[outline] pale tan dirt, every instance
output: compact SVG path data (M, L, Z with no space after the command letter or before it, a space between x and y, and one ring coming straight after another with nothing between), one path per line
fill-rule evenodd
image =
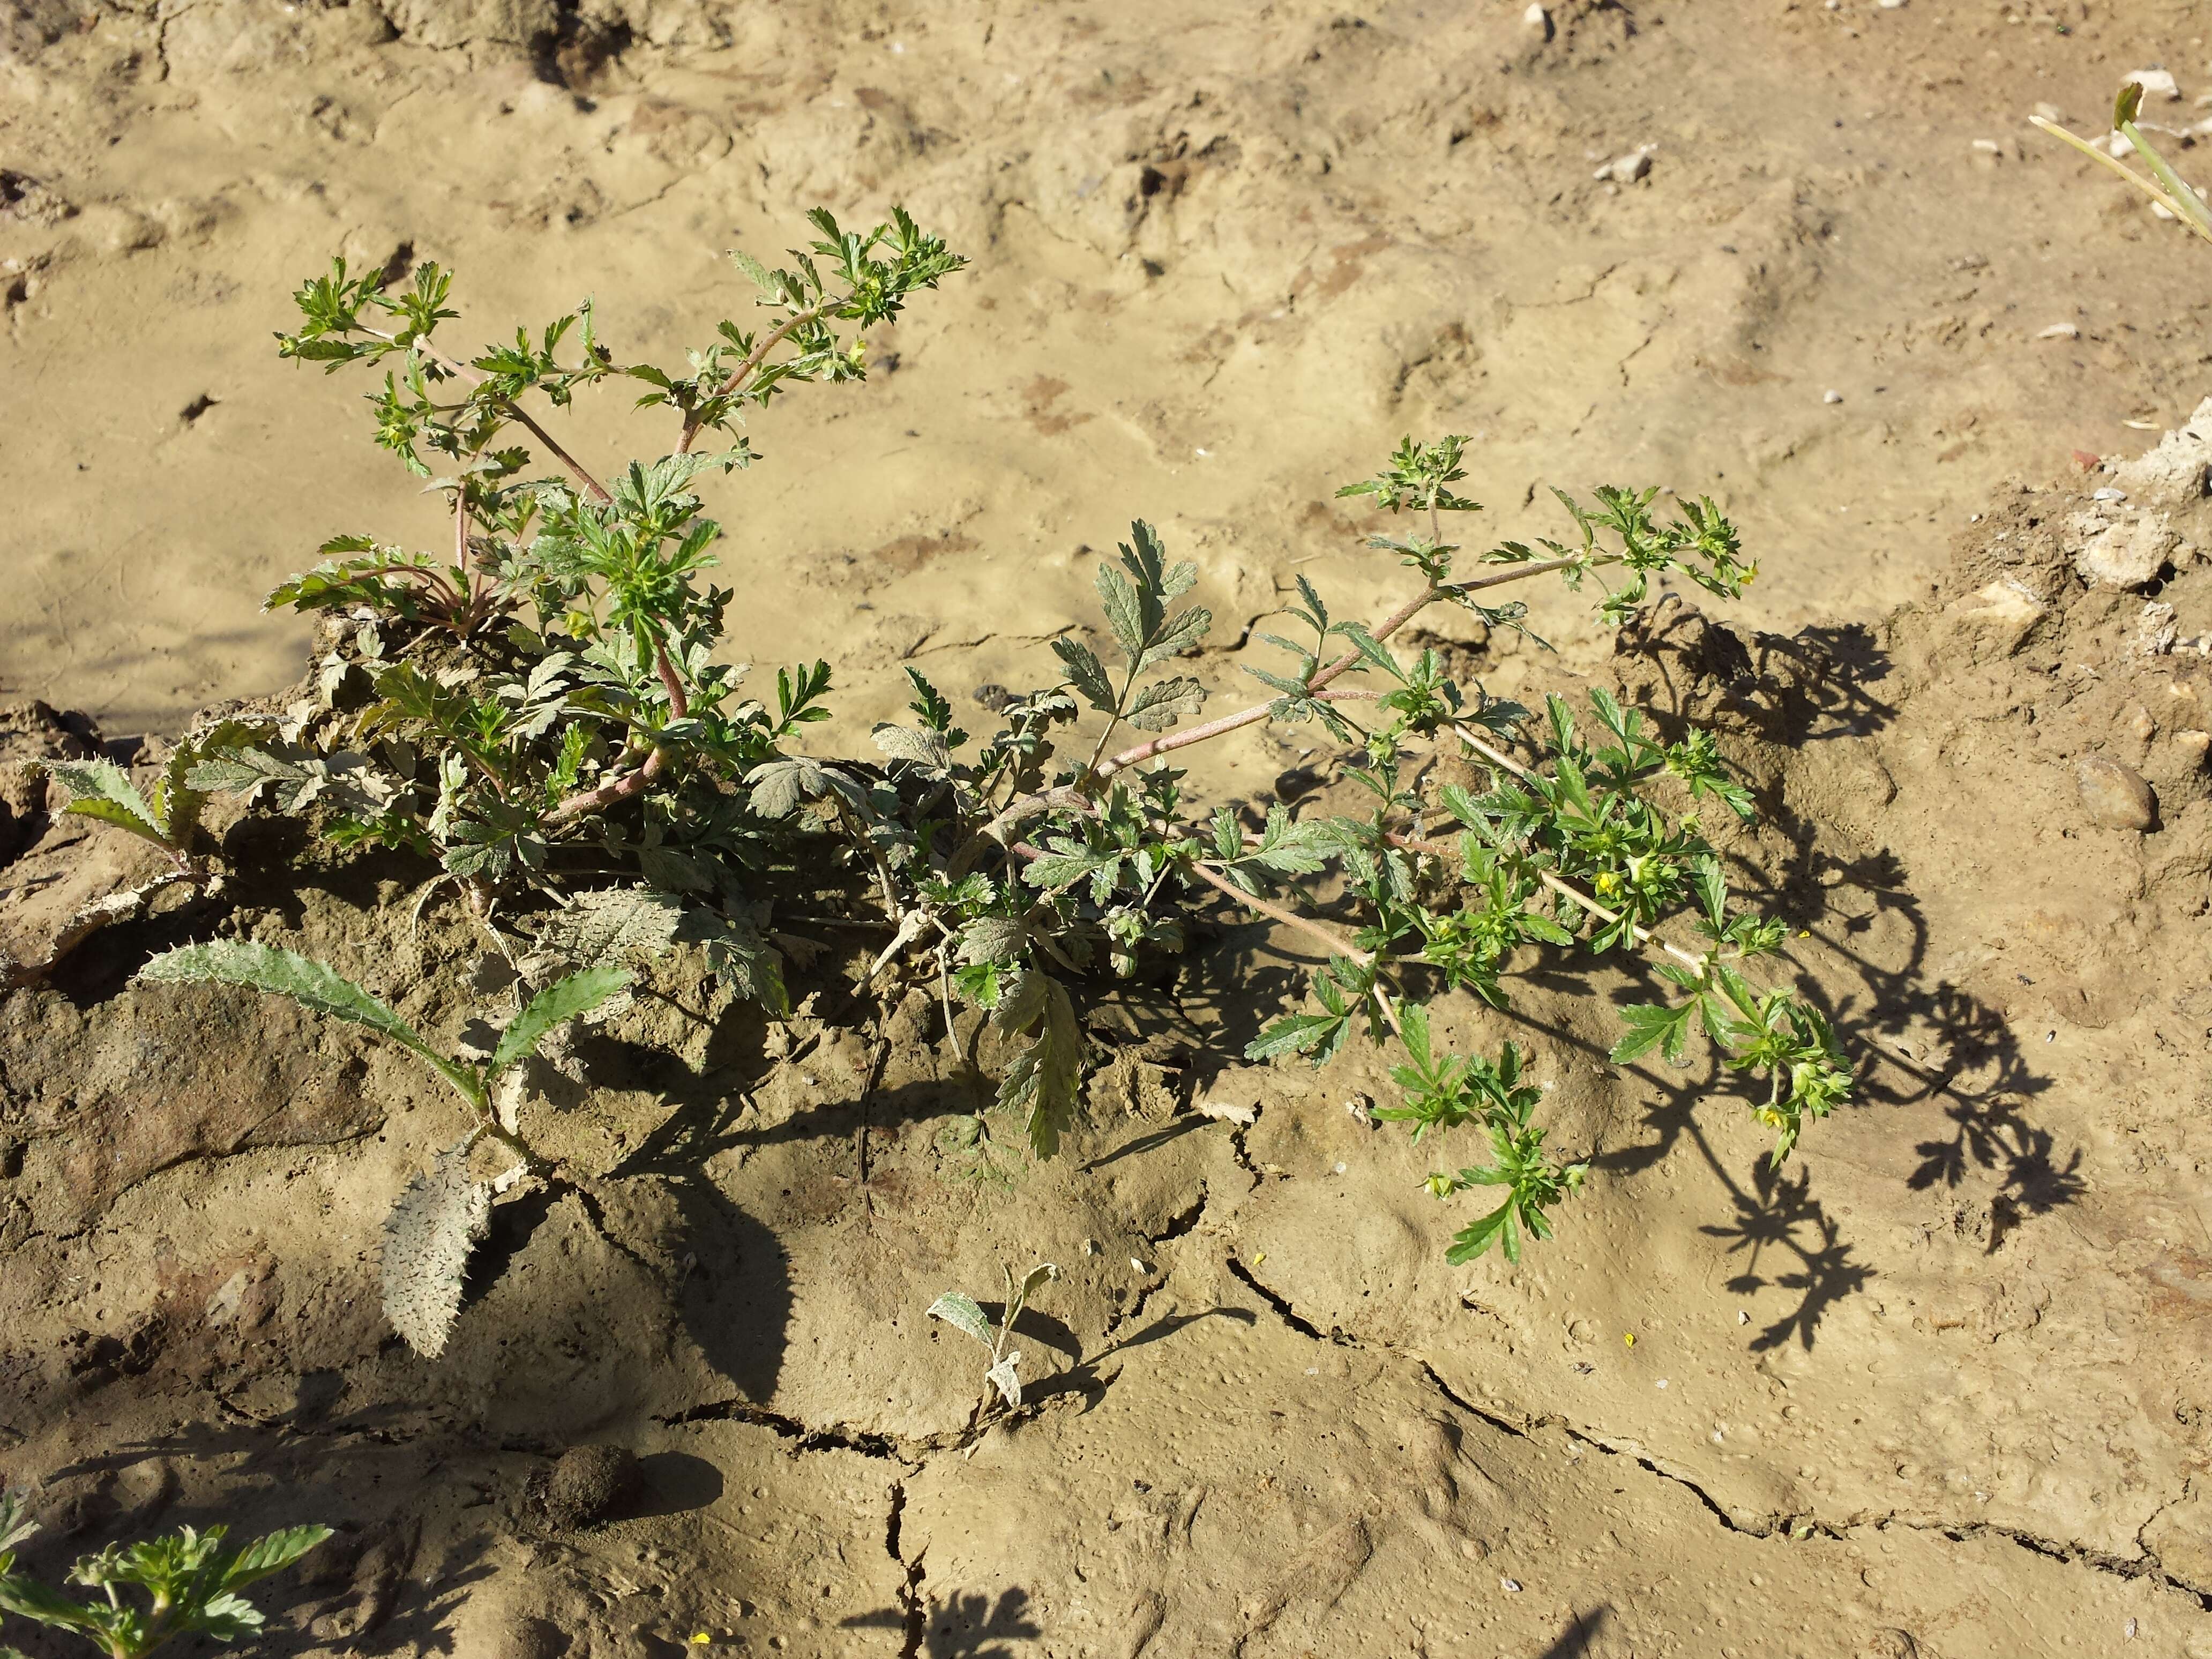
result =
M1850 1044L1863 1087L1778 1177L1726 1076L1604 1064L1629 975L1586 994L1538 962L1510 1016L1455 1006L1455 1040L1534 1042L1557 1139L1596 1174L1522 1267L1442 1259L1460 1214L1416 1186L1450 1158L1346 1109L1389 1086L1369 1060L1314 1074L1236 1063L1304 947L1234 919L1158 1000L1094 1015L1126 1040L1063 1159L979 1188L937 1137L987 1091L917 988L873 1087L866 1044L832 1031L770 1059L757 1017L708 1018L681 973L583 1050L587 1083L544 1131L573 1180L504 1205L447 1356L415 1358L377 1312L377 1227L394 1191L455 1133L454 1105L401 1058L246 995L124 985L147 952L216 927L325 956L447 1037L492 1005L465 916L408 907L422 872L402 860L330 866L281 821L220 818L231 891L98 939L44 988L0 999L0 1472L40 1486L36 1566L155 1525L331 1520L342 1534L273 1590L274 1652L525 1658L709 1652L948 1656L2212 1656L2212 1224L2208 915L2212 507L2138 495L2174 535L2172 649L2142 652L2144 594L2083 584L2072 453L2133 454L2206 393L2207 262L2024 124L2039 100L2092 127L2123 70L2165 62L2190 98L2153 116L2185 126L2212 67L2197 8L1986 6L1560 5L1545 40L1509 4L1380 9L613 4L580 18L527 0L110 9L32 0L0 57L7 352L0 398L0 668L7 687L134 734L296 678L306 630L253 605L334 530L437 535L340 384L273 361L284 290L331 252L451 261L477 335L596 294L619 345L675 361L736 298L724 246L780 248L815 200L860 217L901 199L977 260L878 343L866 387L799 395L754 422L763 464L714 488L744 652L840 663L839 743L903 700L902 659L952 690L1041 676L1039 640L1091 614L1090 562L1139 513L1203 562L1224 648L1303 571L1354 612L1395 591L1328 494L1406 431L1468 430L1495 534L1556 530L1531 494L1614 478L1719 495L1765 569L1725 631L1670 603L1615 653L1577 601L1532 592L1557 658L1467 635L1469 664L1502 692L1610 683L1722 730L1767 820L1729 850L1799 933L1790 951ZM17 706L0 713L0 947L144 870L127 841L49 819L19 763L100 735ZM1033 1408L966 1445L974 1355L921 1310L1041 1255L1066 1270L1021 1329ZM563 1533L527 1495L562 1449L602 1442L644 1459L640 1512ZM2134 768L2158 795L2148 833L2093 823L2076 780L2084 757ZM1206 763L1212 798L1267 790L1302 745L1257 736ZM631 453L614 397L562 429L594 459ZM1592 169L1649 143L1649 179L1609 192ZM1200 665L1227 695L1240 651Z

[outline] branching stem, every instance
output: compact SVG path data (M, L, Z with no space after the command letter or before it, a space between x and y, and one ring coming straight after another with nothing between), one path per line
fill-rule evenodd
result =
M598 504L611 504L612 497L593 475L551 436L541 424L514 399L500 398L499 406L526 428L554 454ZM437 364L446 373L472 386L481 386L488 377L477 369L452 358L419 339L409 347ZM390 343L397 343L397 336L362 325L356 325L365 333Z
M1364 951L1326 926L1240 889L1204 862L1194 861L1188 867L1202 879L1246 908L1280 923L1299 930L1327 945L1333 955L1344 956L1363 968L1375 962L1374 953Z
M1200 743L1267 719L1277 700L1273 700L1181 732L1170 733L1121 752L1100 763L1091 775L1100 781L1157 756ZM1409 599L1373 631L1371 636L1379 642L1388 639L1430 605L1443 598L1500 586L1578 563L1578 556L1522 563L1507 570L1430 587ZM1309 693L1321 696L1329 684L1364 660L1355 649L1317 670L1306 684Z
M768 334L711 395L715 398L730 397L764 362L769 353L793 331L849 303L852 296L848 293L834 300L826 299L791 317ZM680 454L689 453L702 426L693 417L687 416L675 453Z

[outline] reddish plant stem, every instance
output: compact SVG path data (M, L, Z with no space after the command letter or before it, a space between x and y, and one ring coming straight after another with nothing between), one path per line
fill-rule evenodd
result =
M502 399L502 405L553 453L578 481L594 501L602 506L611 504L612 497L609 491L532 416L516 402Z
M569 796L556 805L541 822L549 828L605 810L642 792L665 768L664 751L655 744L638 768L590 790ZM656 671L669 696L673 716L679 720L688 716L688 698L664 646L656 644Z
M1203 863L1194 861L1188 867L1201 878L1242 905L1281 924L1296 928L1326 944L1333 955L1343 955L1364 968L1376 960L1372 952L1362 950L1323 925L1242 890Z
M818 319L823 313L847 302L850 295L832 301L828 300L794 315L772 331L713 393L715 398L726 397L735 392L759 368L771 350L797 328ZM702 426L687 416L675 453L689 453Z

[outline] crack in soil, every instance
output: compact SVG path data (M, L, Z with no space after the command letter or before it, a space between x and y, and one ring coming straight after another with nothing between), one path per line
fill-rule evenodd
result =
M927 1627L927 1607L922 1592L926 1547L909 1563L902 1553L902 1528L907 1494L903 1480L893 1482L890 1493L890 1510L886 1534L886 1551L905 1574L897 1593L905 1620L904 1639L900 1659L920 1659Z
M1516 1439L1528 1440L1536 1429L1553 1428L1607 1456L1626 1458L1650 1474L1687 1491L1727 1531L1748 1538L1804 1537L1814 1531L1841 1541L1859 1528L1892 1528L1939 1534L1954 1543L1981 1536L1995 1536L2047 1559L2130 1579L2148 1578L2192 1598L2203 1610L2212 1612L2212 1591L2171 1574L2148 1547L2136 1559L2120 1557L2075 1542L2054 1540L1994 1523L1916 1521L1894 1514L1837 1523L1808 1514L1774 1515L1756 1522L1740 1522L1693 1477L1666 1466L1632 1443L1614 1440L1553 1415L1530 1417L1519 1423L1476 1405L1449 1387L1427 1358L1387 1343L1370 1343L1334 1327L1326 1334L1297 1312L1291 1302L1260 1282L1249 1267L1231 1256L1225 1263L1230 1273L1259 1296L1289 1328L1313 1340L1392 1355L1414 1363L1427 1382L1455 1408Z
M1201 1178L1198 1196L1186 1210L1170 1218L1164 1230L1156 1235L1141 1235L1147 1255L1155 1254L1159 1245L1186 1237L1200 1224L1211 1201L1212 1193ZM1129 1308L1115 1315L1105 1327L1102 1339L1111 1339L1125 1326L1140 1320L1154 1296L1167 1285L1169 1276L1155 1260L1153 1280L1144 1288Z
M812 1428L799 1419L738 1399L708 1402L654 1419L667 1427L709 1421L738 1421L769 1429L782 1438L793 1443L793 1454L825 1450L848 1450L877 1460L897 1462L918 1471L927 1452L942 1449L933 1441L903 1443L895 1436L837 1425Z

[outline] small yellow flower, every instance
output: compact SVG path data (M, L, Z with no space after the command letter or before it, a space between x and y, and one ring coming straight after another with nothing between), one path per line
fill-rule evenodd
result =
M1623 1338L1624 1345L1630 1347L1633 1346L1637 1340L1636 1334L1632 1333L1624 1333Z

